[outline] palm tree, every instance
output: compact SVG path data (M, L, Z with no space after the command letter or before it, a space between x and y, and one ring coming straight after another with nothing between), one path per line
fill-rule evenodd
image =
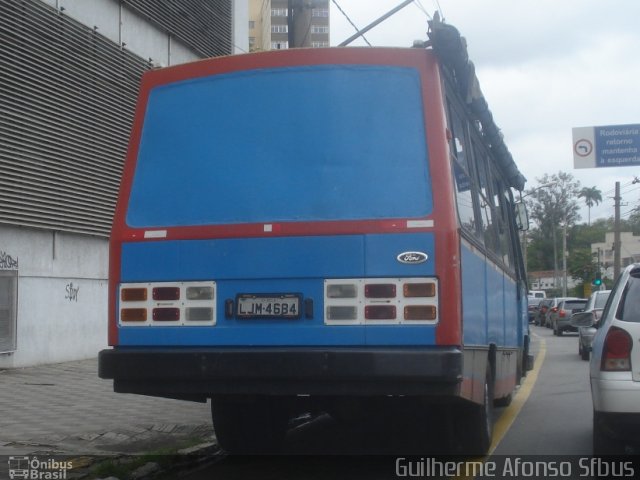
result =
M579 197L583 197L586 204L588 208L588 225L590 225L590 210L594 205L598 205L602 200L602 192L595 186L591 187L585 187L581 189L578 195Z

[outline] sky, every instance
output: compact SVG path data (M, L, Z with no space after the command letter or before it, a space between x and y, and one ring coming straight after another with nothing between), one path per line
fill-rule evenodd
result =
M573 169L572 127L640 124L640 1L636 0L422 0L413 2L366 34L367 40L374 46L411 46L414 40L426 40L428 16L439 10L447 23L454 25L467 40L469 56L475 65L481 88L508 147L521 171L528 180L526 188L536 187L544 174L569 172L585 187L596 187L602 191L603 202L591 209L591 220L614 216L614 182L620 182L622 195L622 219L640 203L640 184L631 184L636 176L640 177L640 166L581 169ZM402 2L398 0L335 0L357 27L363 28ZM331 0L331 45L337 45L356 32ZM587 223L588 210L580 198L582 222ZM350 46L367 46L363 40L358 39Z

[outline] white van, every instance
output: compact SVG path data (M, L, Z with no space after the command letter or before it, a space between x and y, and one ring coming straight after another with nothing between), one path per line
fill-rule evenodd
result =
M531 298L537 298L542 299L546 298L546 294L544 291L536 290L534 291L529 291L528 293L528 297Z

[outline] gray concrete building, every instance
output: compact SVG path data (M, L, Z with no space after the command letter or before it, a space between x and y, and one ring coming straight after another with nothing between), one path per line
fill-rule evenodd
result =
M106 345L107 307L108 239L141 75L148 69L193 61L203 58L248 51L248 0L1 0L0 5L0 369L94 357Z

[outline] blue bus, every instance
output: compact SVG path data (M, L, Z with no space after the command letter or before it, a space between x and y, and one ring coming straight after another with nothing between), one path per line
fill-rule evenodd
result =
M491 444L493 403L508 403L528 364L527 284L518 237L520 211L513 195L524 188L524 180L508 151L481 94L463 42L455 28L439 22L432 24L427 48L341 48L285 50L209 59L148 72L143 78L110 241L109 308L109 348L99 354L100 377L114 380L114 391L211 402L214 427L220 445L229 452L252 452L280 446L301 398L340 418L349 418L376 405L376 399L415 399L415 405L446 405L459 452L485 453Z

